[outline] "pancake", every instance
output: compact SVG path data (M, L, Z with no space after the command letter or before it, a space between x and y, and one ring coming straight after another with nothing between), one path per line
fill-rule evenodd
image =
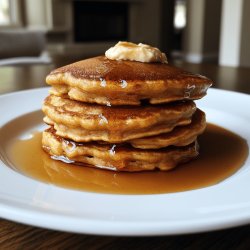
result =
M43 148L47 153L51 155L53 159L63 161L68 163L81 164L87 166L117 171L141 171L158 169L163 170L168 170L177 166L178 164L186 162L194 158L198 155L198 146L196 142L184 147L171 147L155 150L136 149L128 145L102 144L95 142L78 144L72 141L66 140L56 135L54 129L51 128L44 131L42 140Z
M204 131L206 127L206 122L205 113L198 109L195 113L192 118L192 123L188 125L175 127L171 132L158 135L136 139L129 141L129 142L132 146L136 148L147 149L154 149L161 148L173 145L176 146L185 146L190 144L196 140L198 135L202 134Z
M172 103L163 105L149 106L141 106L137 107L129 106L110 107L98 105L93 105L51 95L46 98L42 109L46 116L45 115L44 121L48 124L54 126L57 135L77 142L100 141L104 141L112 143L118 143L133 139L156 135L168 132L172 130L177 126L190 124L192 116L196 110L195 102L191 101Z
M89 103L96 103L104 105L140 105L142 101L146 100L151 104L167 103L179 100L193 100L201 98L205 95L208 88L213 82L209 79L200 75L191 73L167 64L159 63L144 63L133 61L124 61L110 60L103 56L96 57L84 60L62 67L51 72L46 78L46 82L52 86L50 94L61 96L68 95L71 99Z

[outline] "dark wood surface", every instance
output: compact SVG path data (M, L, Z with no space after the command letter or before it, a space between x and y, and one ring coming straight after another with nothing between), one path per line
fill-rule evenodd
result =
M250 249L250 226L245 226L213 232L185 235L157 237L113 237L85 235L61 232L33 227L9 221L4 219L0 219L0 250L3 249ZM76 59L64 58L64 60L55 60L54 64L48 65L16 66L0 67L0 94L20 90L47 86L45 85L45 76L54 68L71 62ZM205 75L214 80L214 87L217 88L231 90L250 94L250 69L246 68L238 68L222 67L212 64L191 64L179 62L173 63L187 70Z

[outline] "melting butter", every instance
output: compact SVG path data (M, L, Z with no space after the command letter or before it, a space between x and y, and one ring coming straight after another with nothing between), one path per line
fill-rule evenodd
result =
M133 43L129 42L123 42L119 41L114 47L112 47L105 52L105 55L108 59L113 60L123 60L136 61L146 63L160 62L161 63L167 63L167 58L165 54L161 52L158 48L150 46L150 45L140 43L138 44Z

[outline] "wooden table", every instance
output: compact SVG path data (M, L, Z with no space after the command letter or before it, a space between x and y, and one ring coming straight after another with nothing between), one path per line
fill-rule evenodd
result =
M66 233L38 228L0 219L0 250L3 249L221 249L250 249L250 226L244 226L236 228L206 233L188 235L157 237L112 237L84 235ZM46 86L44 80L46 75L54 68L70 62L69 58L68 61L60 62L53 65L14 66L12 67L0 67L0 92L1 94L19 90ZM191 64L175 62L175 64L188 70L208 76L215 81L214 87L224 89L233 90L250 94L250 69L244 68L236 69L238 68L221 67L211 64Z

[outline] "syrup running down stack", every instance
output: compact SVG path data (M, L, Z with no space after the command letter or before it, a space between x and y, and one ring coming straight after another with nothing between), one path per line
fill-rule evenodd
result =
M53 159L80 165L107 169L117 171L138 171L159 169L164 170L169 170L198 156L198 147L197 136L203 132L206 126L205 114L197 108L193 100L201 98L205 95L207 90L212 83L209 79L203 76L190 73L169 65L164 61L148 62L122 58L120 52L118 60L104 56L95 57L68 65L53 71L48 75L46 81L51 85L50 94L45 100L43 106L44 120L50 127L43 132L42 144L45 151L50 154ZM128 43L123 43L123 47L133 51L134 44Z

